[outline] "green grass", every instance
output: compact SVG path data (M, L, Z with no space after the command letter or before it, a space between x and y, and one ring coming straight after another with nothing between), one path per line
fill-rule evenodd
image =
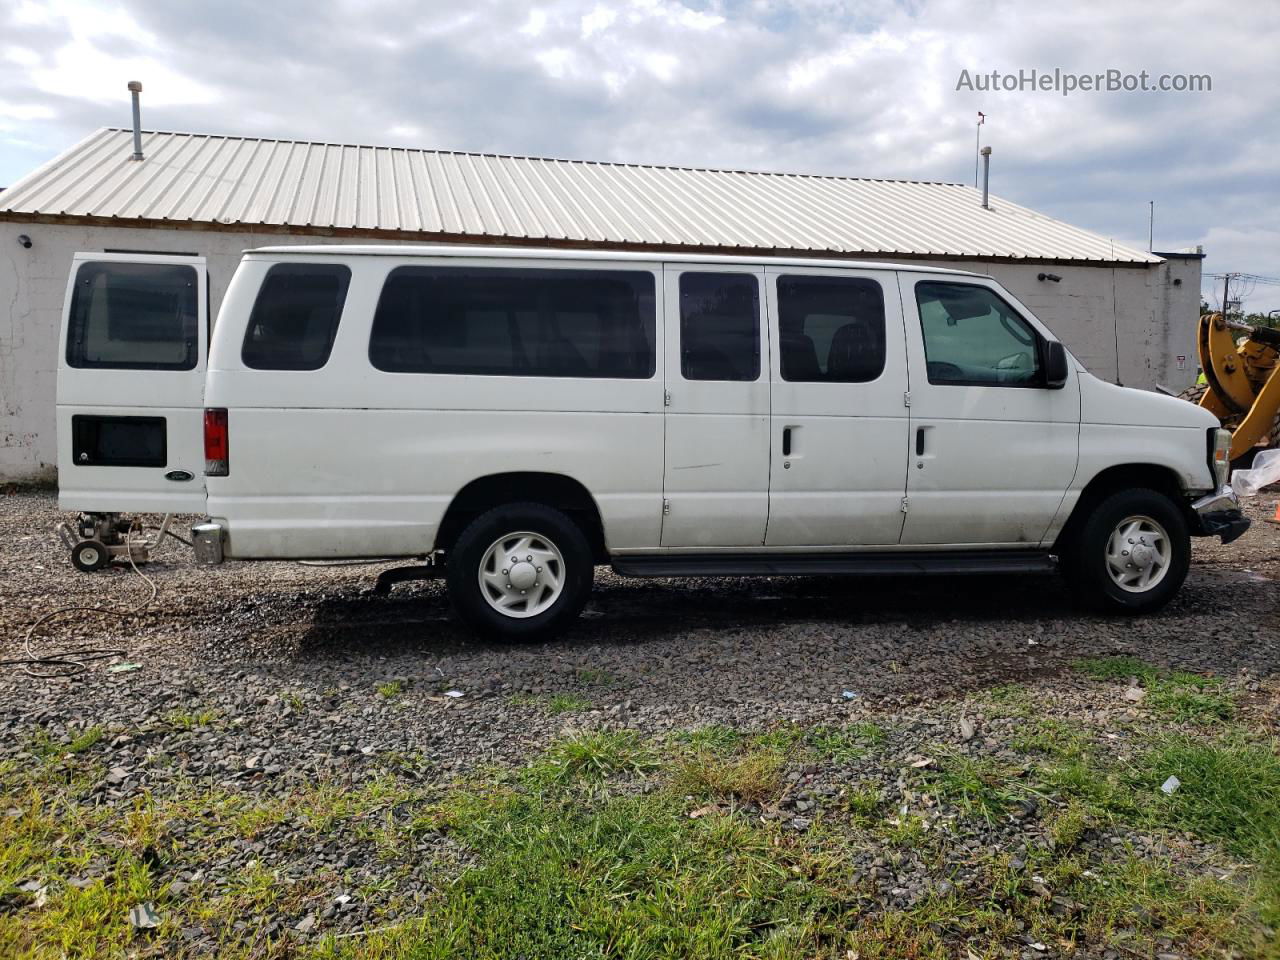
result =
M1008 811L1020 800L1027 796L1026 788L1017 779L1017 770L988 758L978 758L956 751L943 751L938 759L938 770L926 772L925 779L936 794L952 803L965 813L989 821L997 819Z
M809 731L806 738L808 743L819 756L830 759L838 763L851 763L862 757L871 749L883 743L887 735L879 725L869 722L862 722L839 727L825 726L816 727Z
M1024 753L1046 755L1060 761L1078 761L1088 756L1092 750L1090 738L1078 725L1069 724L1059 719L1050 717L1039 717L1021 724L1009 743L1014 749Z
M405 686L403 682L399 680L393 680L379 684L376 688L377 694L387 699L396 699L404 692Z
M88 750L100 741L105 734L105 730L100 726L95 725L86 728L65 743L55 740L45 730L39 730L32 739L31 751L44 759L51 759L81 753Z
M1088 807L1078 798L1073 797L1065 805L1050 812L1045 821L1045 833L1054 850L1065 851L1074 848L1082 838L1090 825L1091 819Z
M592 709L594 704L590 701L569 693L557 693L549 695L535 694L515 694L510 699L512 706L529 707L538 707L552 714L584 711Z
M789 750L804 740L806 733L805 728L795 723L783 723L757 734L750 738L750 742L757 746L768 749Z
M190 730L214 724L220 719L221 715L218 711L210 709L195 711L181 710L172 711L165 716L165 724L175 729L184 730Z
M116 809L87 802L103 756L96 739L73 751L61 743L42 764L0 764L0 787L11 813L0 817L0 897L0 957L182 956L181 929L198 925L217 940L219 957L378 960L614 957L641 960L945 958L1006 955L1023 935L1052 945L1064 955L1096 956L1120 943L1123 956L1155 956L1166 937L1184 957L1264 956L1266 936L1257 919L1280 922L1280 755L1275 744L1228 724L1135 739L1126 760L1088 739L1087 730L1041 716L1020 725L1015 744L995 758L929 746L937 768L914 772L906 814L891 808L892 789L856 780L814 811L805 834L759 816L789 792L789 775L825 750L874 751L884 732L864 726L809 728L788 725L756 734L718 725L650 739L635 731L590 732L563 738L520 769L482 771L467 782L426 787L396 771L422 764L411 757L357 780L330 778L277 795L180 781ZM408 875L425 898L393 900L369 914L371 933L290 944L291 925L355 884L337 868L283 882L292 851L319 843L375 854L378 870L356 890L361 897L399 896ZM939 890L907 909L885 908L850 866L874 854L893 867L918 860L935 883L950 876L958 855L979 870L965 887ZM985 856L955 847L977 821L1001 822L1029 796L1040 808L1018 835L1027 852ZM144 938L129 931L127 909L143 900L157 903L163 926ZM1237 878L1219 879L1214 851L1189 851L1177 841L1186 834L1223 845L1225 860L1244 865ZM1107 842L1134 833L1166 837L1175 860ZM210 874L183 897L165 896L178 865ZM227 873L216 866L255 839L266 844L262 856ZM16 885L34 877L47 884L47 903L37 910ZM1183 782L1171 797L1159 790L1170 773ZM92 870L98 875L81 890L66 882ZM1043 889L1072 907L1058 911ZM282 925L271 937L263 929L271 919Z
M1144 679L1157 676L1157 669L1137 658L1129 656L1114 656L1110 657L1086 658L1076 661L1075 668L1096 680L1121 680L1133 677Z
M804 852L793 850L778 833L729 816L689 819L682 799L665 792L650 796L607 796L590 806L568 791L547 795L507 794L497 799L481 797L459 817L454 836L478 855L482 863L439 892L413 934L413 944L403 955L419 960L450 957L677 957L805 956L838 934L825 913L839 903L822 885L803 878L811 872Z
M657 767L657 759L650 748L635 731L589 732L566 738L552 745L542 762L531 767L533 776L557 783L568 782L578 778L599 779L619 775L638 775Z
M1231 720L1235 712L1234 698L1218 690L1222 682L1215 679L1175 673L1171 678L1155 681L1150 687L1146 702L1152 709L1178 722L1191 722L1205 724Z
M1223 842L1231 852L1259 865L1259 887L1263 892L1267 921L1280 924L1280 743L1252 740L1236 732L1208 741L1181 735L1163 737L1132 767L1134 785L1146 795L1148 819L1178 827L1202 837ZM1170 796L1162 793L1159 787L1171 776L1176 776L1181 784Z
M724 756L709 752L699 752L678 761L672 776L671 788L679 794L692 796L698 799L763 804L778 799L784 790L782 777L785 755L777 748L752 748L736 755Z
M137 903L154 902L162 919L161 927L145 938L173 948L153 955L179 956L177 933L182 926L202 926L223 941L219 956L242 958L279 955L270 944L259 944L256 932L273 914L291 916L306 897L318 897L342 880L326 870L293 884L281 883L279 871L260 863L221 877L215 888L198 888L180 898L165 897L176 868L207 868L285 820L295 820L293 843L337 842L345 849L384 842L394 851L409 850L410 822L396 823L394 812L427 802L420 789L382 776L360 784L327 779L278 797L207 787L186 781L175 782L163 798L142 792L128 806L112 808L82 802L76 782L67 780L62 766L80 766L78 758L55 766L4 769L0 786L10 813L0 816L0 956L7 958L92 958L145 953L126 918ZM16 890L18 885L33 879L45 886L43 907L34 906L35 895ZM236 919L248 920L249 928L237 931L230 927ZM287 858L287 847L273 852Z
M874 823L883 805L884 801L879 789L869 786L861 786L850 790L844 797L843 805L850 818L851 823L858 827L864 828Z
M885 842L895 847L900 847L915 852L923 846L928 835L927 822L923 816L912 813L907 813L888 818L878 827L879 834Z
M1114 943L1121 934L1128 933L1130 942L1134 930L1159 930L1161 935L1184 945L1185 956L1221 956L1224 944L1251 951L1261 948L1252 933L1253 924L1240 888L1211 876L1189 878L1179 875L1165 859L1130 856L1116 865L1104 867L1066 886L1068 894L1089 904L1089 909L1079 922L1079 932L1090 942Z
M1219 723L1231 720L1235 712L1234 698L1222 689L1222 681L1218 678L1181 671L1167 671L1130 656L1087 658L1076 662L1076 668L1094 679L1115 681L1135 678L1147 692L1142 704L1154 712L1176 722L1206 724Z
M578 712L592 709L593 705L590 701L574 695L565 693L557 693L548 698L546 706L550 713Z
M1010 682L988 689L981 698L993 708L993 712L1001 715L1017 717L1030 715L1034 712L1035 706L1031 693L1024 685Z
M745 734L734 728L721 724L712 724L706 726L678 733L674 738L677 744L687 745L695 749L720 754L724 754L737 750L747 739Z

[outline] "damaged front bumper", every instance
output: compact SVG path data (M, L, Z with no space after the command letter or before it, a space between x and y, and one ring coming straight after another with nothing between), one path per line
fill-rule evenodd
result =
M1224 544L1230 543L1242 535L1251 525L1251 521L1242 514L1237 496L1229 484L1225 484L1214 493L1203 496L1193 502L1191 508L1195 517L1195 524L1192 529L1193 534L1199 536L1219 536Z

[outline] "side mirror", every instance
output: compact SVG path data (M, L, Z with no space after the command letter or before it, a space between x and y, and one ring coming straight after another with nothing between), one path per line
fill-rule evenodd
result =
M1050 389L1060 389L1064 387L1067 381L1069 373L1067 355L1064 347L1061 342L1054 340L1047 342L1045 354L1045 386Z

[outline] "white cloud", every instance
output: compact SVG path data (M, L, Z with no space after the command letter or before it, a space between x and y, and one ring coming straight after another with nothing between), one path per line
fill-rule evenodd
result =
M572 51L563 47L559 47L543 51L536 54L536 58L548 75L556 79L563 79L572 70L574 63L574 55Z
M974 122L978 109L990 115L982 139L992 145L995 193L1134 245L1145 245L1147 200L1157 202L1156 245L1206 244L1206 267L1280 275L1274 211L1280 208L1280 95L1274 82L1274 51L1280 48L1280 4L1253 4L1216 19L1191 0L1035 5L1004 0L548 0L485 0L455 7L398 0L226 0L198 7L131 0L113 2L0 0L0 21L6 25L0 56L9 68L0 123L4 136L41 144L46 159L100 125L128 123L127 79L142 79L144 123L154 127L633 161L966 181L972 179ZM958 72L1034 68L1093 72L1108 69L1212 73L1213 92L1206 94L957 93ZM31 150L0 152L0 183L11 182L31 167Z
M524 24L520 29L520 32L529 36L536 37L541 35L546 26L547 16L545 11L538 9L534 9L529 12L528 17Z
M0 118L7 120L26 121L49 120L56 118L56 112L51 106L35 103L27 103L19 104L0 100Z
M37 52L27 48L15 46L9 46L4 49L3 54L4 59L15 64L26 67L35 66L41 62L41 55Z
M581 18L581 35L584 40L589 39L593 34L608 29L617 19L618 13L602 5L596 7L590 12Z

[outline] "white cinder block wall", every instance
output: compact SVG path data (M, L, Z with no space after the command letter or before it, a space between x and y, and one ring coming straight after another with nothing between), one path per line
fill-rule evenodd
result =
M0 221L0 481L53 479L56 454L54 428L56 353L61 310L73 253L80 251L176 252L202 254L208 261L214 317L243 250L263 245L289 243L350 242L351 238L293 237L269 233L69 225ZM918 261L988 274L998 279L1058 334L1077 357L1097 376L1150 390L1159 383L1178 391L1195 379L1194 330L1199 306L1200 262L1198 258L1176 258L1155 266L1106 267L959 261ZM1038 281L1041 272L1060 275L1061 282ZM32 239L32 248L24 249L16 240L23 233Z

